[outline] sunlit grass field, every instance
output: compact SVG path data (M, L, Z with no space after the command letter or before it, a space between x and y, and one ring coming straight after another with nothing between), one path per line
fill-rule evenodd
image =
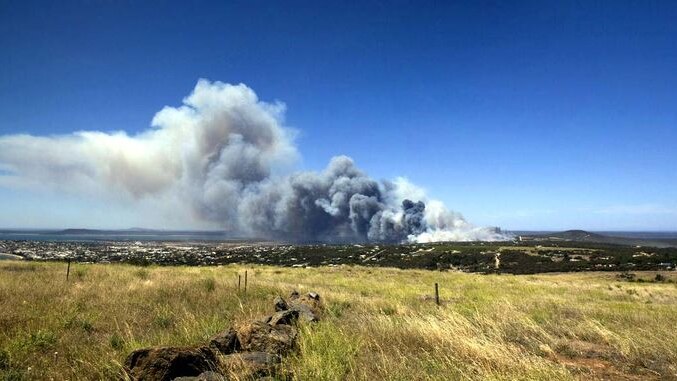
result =
M283 368L297 380L570 380L608 379L612 380L677 379L677 283L620 282L612 273L584 273L517 276L357 267L293 268L238 266L210 267L140 267L116 264L73 264L69 282L65 281L66 264L0 261L0 380L123 379L122 364L128 352L144 346L199 344L233 324L270 314L274 295L287 295L291 290L316 291L323 297L327 313L319 324L304 325L297 353L284 359ZM237 291L237 276L248 270L249 287L246 294ZM440 286L441 306L436 305L432 296L436 281ZM675 273L663 273L675 281ZM655 274L641 274L648 280Z

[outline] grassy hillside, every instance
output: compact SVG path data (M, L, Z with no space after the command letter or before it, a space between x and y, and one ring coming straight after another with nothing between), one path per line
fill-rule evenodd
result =
M302 337L298 354L286 359L284 365L298 380L431 380L470 379L474 380L677 379L677 283L625 282L611 273L585 273L515 276L359 267L287 268L248 266L250 289L246 295L237 293L237 273L244 274L245 267L233 265L218 267L139 267L119 264L73 265L70 282L66 282L64 263L0 262L0 379L120 379L122 361L131 350L148 345L181 345L201 342L234 323L266 315L276 294L287 295L291 289L318 291L326 301L327 315L320 324L302 327ZM434 282L439 282L443 306L437 307L431 297ZM643 273L639 276L651 279L655 274Z

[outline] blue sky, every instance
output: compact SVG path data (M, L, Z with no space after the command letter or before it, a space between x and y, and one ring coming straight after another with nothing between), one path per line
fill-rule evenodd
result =
M142 132L147 129L154 114L166 105L178 106L200 78L249 85L263 101L283 101L287 106L286 125L298 130L297 144L302 158L299 168L319 171L332 156L346 154L373 177L387 179L403 175L474 223L516 229L677 230L677 2L570 1L556 2L377 2L245 1L241 2L99 1L34 2L1 0L0 5L0 134L59 135L81 130ZM96 198L47 190L0 188L0 227L121 227L154 225L156 220L136 213L135 208Z

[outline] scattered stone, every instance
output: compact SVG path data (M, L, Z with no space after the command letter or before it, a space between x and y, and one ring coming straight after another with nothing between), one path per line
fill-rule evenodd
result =
M261 377L266 377L277 373L277 366L280 362L280 357L269 353L261 352L244 352L242 353L233 354L223 357L221 363L223 368L228 374L236 377L236 379L255 379Z
M220 353L225 355L233 353L239 351L241 347L235 330L231 328L229 330L221 332L212 338L210 342L210 347L217 349Z
M282 297L278 296L274 299L274 307L276 312L284 311L288 309L289 308L287 303L286 302Z
M278 366L281 360L280 356L288 353L295 348L298 333L295 323L300 319L312 322L319 320L322 308L319 295L313 292L303 295L295 291L291 294L289 303L279 296L274 299L275 314L240 325L235 329L231 328L212 337L208 346L198 347L161 347L140 349L130 353L125 362L125 368L130 380L141 381L147 380L158 381L222 381L232 379L249 379L263 381L274 380L270 376L280 377Z
M243 351L260 352L265 352L273 354L284 354L290 352L294 347L297 334L297 330L293 326L287 325L277 325L273 326L259 321L256 321L240 326L237 330L240 343Z
M147 380L158 381L170 381L183 376L197 376L207 371L214 370L216 367L217 360L214 352L207 347L158 347L156 348L150 348L140 349L133 352L128 356L125 362L125 366L128 374L132 380L141 381Z

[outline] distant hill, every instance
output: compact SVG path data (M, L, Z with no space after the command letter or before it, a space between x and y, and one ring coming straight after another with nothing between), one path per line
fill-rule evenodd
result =
M67 235L85 235L90 234L99 235L114 234L137 233L141 233L162 234L163 231L161 231L150 229L136 228L113 230L87 229L80 228L70 228L53 232L52 234Z
M610 238L599 234L590 232L582 230L567 230L567 231L551 234L549 236L555 237L568 240L581 241L596 241L602 239Z
M615 232L613 236L580 230L569 230L560 232L540 232L532 234L526 233L518 236L525 241L566 241L579 242L600 243L629 246L675 247L677 247L677 239L673 238L640 238L629 236L623 236Z
M149 237L151 236L161 238L161 237L180 236L211 237L229 237L228 232L222 231L209 231L179 230L160 230L141 228L120 229L114 230L96 229L74 228L67 229L49 232L48 235L65 236L94 236L105 237L109 236L120 237Z

